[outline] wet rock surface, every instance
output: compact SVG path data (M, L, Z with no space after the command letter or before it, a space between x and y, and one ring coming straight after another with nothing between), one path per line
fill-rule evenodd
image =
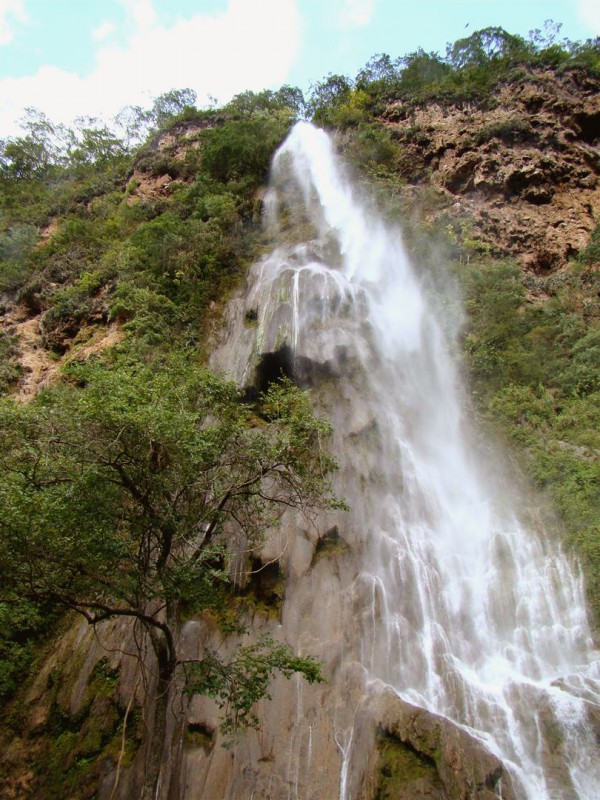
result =
M379 724L378 746L375 757L377 788L375 794L364 796L378 800L385 798L435 798L441 800L491 800L500 796L506 800L516 800L512 782L500 760L486 749L477 739L447 719L407 703L389 691L385 691L375 702Z

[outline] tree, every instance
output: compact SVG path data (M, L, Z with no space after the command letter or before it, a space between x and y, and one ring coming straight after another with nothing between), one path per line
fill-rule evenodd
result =
M125 145L114 132L99 120L91 117L81 117L76 120L76 129L70 131L70 136L68 148L68 162L77 168L84 168L90 165L105 167L109 162L114 161L126 154L127 150Z
M357 89L368 90L372 90L374 84L381 89L388 89L394 85L397 81L399 76L398 66L397 62L393 62L388 54L377 54L372 56L363 68L357 73L355 84Z
M3 141L0 153L0 168L4 176L10 178L17 178L32 179L45 177L49 172L52 162L52 154L47 146L46 142L40 141L30 135L10 138Z
M221 127L209 129L202 132L202 165L212 178L223 182L239 180L245 180L254 184L264 182L267 175L273 154L288 132L293 122L293 116L287 111L272 111L267 115L253 115L246 119L230 119Z
M184 112L186 108L195 108L197 99L196 92L188 87L184 89L173 89L158 96L154 101L151 112L155 125L159 128L163 127L168 120Z
M151 110L142 108L141 106L133 106L129 105L122 108L117 114L114 121L117 129L121 131L125 148L129 150L134 146L142 142L148 134L153 122L153 115Z
M46 115L36 109L29 107L25 109L25 117L19 121L20 127L24 129L26 135L4 140L0 153L0 170L6 177L13 178L38 179L46 177L54 166L59 163L61 159L63 142L66 132L63 126L52 123Z
M342 75L329 74L324 80L315 84L310 86L310 97L307 104L307 108L316 123L321 124L327 121L329 113L348 101L350 99L352 91L352 85L349 79Z
M458 40L452 45L447 47L447 60L455 70L466 67L484 67L504 59L515 59L531 53L531 47L522 37L510 34L500 27L489 27L474 32L468 37Z
M402 64L401 79L401 86L402 92L407 94L418 93L427 88L431 88L443 82L450 72L450 67L434 52L428 53L419 48L418 50L405 56L400 60Z
M210 651L193 663L181 661L178 645L179 618L182 603L198 612L223 609L229 580L228 563L259 545L264 534L285 508L339 507L326 477L336 465L320 448L329 425L312 416L306 395L290 385L275 385L263 399L259 418L242 402L234 385L177 359L159 370L133 365L106 367L86 365L73 368L72 383L46 391L25 408L6 401L0 408L0 606L20 606L31 601L74 610L94 626L115 617L129 617L149 640L156 664L154 728L148 750L148 765L143 797L154 797L160 777L160 797L167 796L169 780L167 768L160 774L168 708L183 680L191 690L210 694L229 710L229 722L252 722L252 704L266 693L272 671L302 672L310 682L321 678L314 659L296 657L286 645L265 641L239 650L227 663Z
M232 99L222 110L234 118L246 119L256 114L278 111L288 111L293 117L297 117L302 111L304 107L304 100L302 91L296 87L285 85L276 91L264 90L258 93L249 90L236 95Z
M153 129L161 129L172 119L191 110L196 111L197 96L195 91L189 88L183 89L172 89L154 98L151 108L143 108L138 105L129 105L122 108L115 117L114 122L124 140L124 146L128 150L142 142Z
M91 166L105 168L127 154L129 144L121 140L116 133L100 120L92 117L79 117L72 128L60 124L55 124L43 113L33 108L27 108L25 117L19 122L25 132L25 136L11 137L0 142L0 175L10 179L44 180L50 177L65 175L74 168L76 174L84 172ZM131 132L127 132L131 139Z
M554 47L558 44L558 37L562 28L562 23L557 23L550 19L544 20L543 30L537 28L529 31L528 40L538 52Z

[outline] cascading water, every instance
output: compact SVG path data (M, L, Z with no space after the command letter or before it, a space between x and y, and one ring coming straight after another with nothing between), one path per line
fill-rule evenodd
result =
M289 346L294 355L339 384L339 399L329 410L340 443L341 485L351 505L355 529L362 531L362 566L351 588L360 634L360 658L372 685L387 684L409 702L448 717L471 731L508 766L524 798L596 798L600 790L600 762L592 720L600 701L600 663L592 649L580 577L554 544L533 530L525 529L508 496L502 498L472 450L461 404L456 369L425 293L404 252L400 238L358 204L326 134L300 122L276 155L267 206L272 221L279 226L279 247L263 261L251 301L258 305L258 348Z

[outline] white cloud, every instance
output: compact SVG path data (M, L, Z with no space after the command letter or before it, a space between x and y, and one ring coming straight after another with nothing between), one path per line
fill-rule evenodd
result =
M577 7L577 12L580 19L589 29L591 34L595 36L600 35L600 5L597 0L578 0Z
M276 87L286 82L300 46L301 22L296 0L229 0L227 11L211 16L196 15L188 19L180 19L168 27L159 27L151 0L121 0L134 24L124 46L102 42L95 53L95 65L90 75L82 76L47 65L41 68L32 77L0 79L0 135L13 135L19 131L14 123L26 106L32 106L46 113L52 120L69 122L79 115L111 116L126 104L147 104L151 98L171 89L190 87L196 91L201 105L212 95L223 103L240 91Z
M151 0L119 0L120 4L122 5L131 21L134 24L138 31L150 29L154 26L157 20L156 13Z
M91 34L92 38L96 41L101 41L105 39L109 36L115 31L115 24L109 21L105 21L97 27L92 29Z
M343 0L342 7L339 12L339 25L342 29L359 28L368 26L373 18L375 7L375 0Z
M10 43L14 37L15 33L14 27L15 23L28 21L28 17L25 11L23 0L0 0L0 45L5 45Z

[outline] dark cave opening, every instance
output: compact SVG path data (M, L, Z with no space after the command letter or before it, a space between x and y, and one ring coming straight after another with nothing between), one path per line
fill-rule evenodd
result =
M263 353L256 369L255 387L259 394L265 393L273 383L277 383L286 378L292 381L294 380L294 362L293 351L288 345L284 345L276 351L272 352Z

